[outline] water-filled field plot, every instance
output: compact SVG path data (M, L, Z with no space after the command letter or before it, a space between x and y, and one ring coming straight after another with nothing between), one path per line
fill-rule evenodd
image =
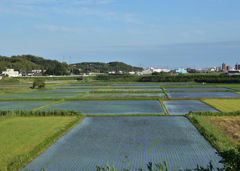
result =
M167 87L172 88L172 87L174 88L177 87L175 88L182 87L185 88L183 87L189 88L187 87L192 87L191 84L179 84L181 83L177 84L170 84L164 83L166 84L160 84L164 87Z
M108 86L79 86L75 85L77 86L58 86L54 88L61 89L85 89L83 88L90 89L95 89L107 87Z
M159 88L159 89L154 88L152 89L146 89L148 88L144 89L133 89L129 88L127 89L100 89L97 91L114 91L112 92L117 91L134 91L132 92L137 91L161 91L163 90Z
M135 97L156 97L167 98L165 94L163 93L89 93L91 94L87 94L81 97L81 99L103 99L120 98L126 98L130 97L128 98Z
M155 86L159 87L159 84L157 83L131 83L127 84L121 83L123 84L114 84L114 86L145 86L143 87L148 86Z
M162 85L188 85L197 84L199 83L159 83Z
M51 101L1 101L0 104L0 110L32 110L36 108L40 108L38 107L44 106L55 102Z
M69 101L62 103L53 105L40 110L73 110L82 111L84 115L85 114L114 114L160 114L158 113L164 114L164 111L159 101L155 100L127 100L123 101Z
M82 94L84 93L22 93L20 94L16 94L2 95L1 94L0 99L46 99L61 98L61 99L64 98L72 98Z
M145 88L143 87L152 88L160 88L160 86L158 85L151 85L147 86L143 85L125 85L121 86L117 85L112 85L108 87L113 88Z
M228 91L231 89L225 88L166 88L167 91Z
M71 92L89 92L97 90L95 89L57 89L53 90L44 90L40 91L42 90L38 91L30 91L31 93L35 92L40 93L55 93L64 92L62 93Z
M204 98L217 97L221 98L222 97L240 97L240 95L235 93L229 92L187 92L185 93L177 92L175 93L168 93L171 98L195 98L199 97Z
M72 86L92 86L94 84L69 84Z
M205 111L218 112L217 110L210 106L200 101L196 100L175 100L173 101L165 101L163 102L170 115L181 115L189 113L191 111L196 112L201 111Z
M213 148L190 122L187 118L178 116L172 117L162 116L164 117L88 117L86 118L44 152L25 167L22 171L26 169L31 170L39 170L43 168L47 170L57 171L74 170L96 170L96 165L106 166L106 163L113 165L120 170L124 168L132 170L136 170L133 168L129 168L129 164L137 168L143 167L143 170L147 170L146 164L150 161L155 163L167 161L169 170L173 170L175 168L178 170L180 166L184 169L194 169L198 165L206 167L210 160L214 167L222 167L217 163L221 158L215 154L216 150Z
M194 87L217 87L214 85L209 85L203 84L205 85L201 84L193 84Z

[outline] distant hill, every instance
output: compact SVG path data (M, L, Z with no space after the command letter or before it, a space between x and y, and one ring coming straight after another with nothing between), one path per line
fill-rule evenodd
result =
M107 63L95 62L84 62L82 63L78 63L72 64L77 68L82 70L80 71L84 71L89 70L95 72L93 71L97 71L103 73L107 73L109 71L114 71L116 72L121 71L125 72L134 71L141 71L144 69L140 67L135 67L124 63L122 62L111 62Z
M47 60L41 57L39 57L31 55L20 55L18 56L7 57L5 56L0 56L0 71L3 71L7 69L8 68L12 68L19 71L22 70L27 71L31 71L35 69L39 70L42 69L46 70L50 68L54 68L57 63L59 63L58 61L54 60Z
M111 62L107 63L93 62L86 62L69 65L66 62L62 63L58 62L60 61L54 60L44 59L44 58L32 55L28 54L30 55L21 55L9 57L4 56L0 56L0 72L10 68L15 70L17 71L21 71L26 72L24 71L41 70L47 70L46 74L52 75L50 74L62 75L60 74L67 75L66 71L69 70L73 71L75 74L79 74L79 68L83 72L87 70L89 70L95 72L100 72L105 73L108 71L121 71L125 72L132 71L141 71L144 69L139 67L134 67L121 62Z

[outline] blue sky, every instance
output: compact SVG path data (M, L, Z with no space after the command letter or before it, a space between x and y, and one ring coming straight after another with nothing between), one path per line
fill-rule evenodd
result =
M154 0L149 1L143 0L29 0L0 0L0 55L7 56L27 54L31 54L49 59L63 61L63 55L66 62L70 63L69 56L71 56L71 63L84 62L105 62L118 61L137 66L149 67L148 66L174 69L180 67L205 68L203 67L219 66L224 62L231 66L240 61L240 0Z

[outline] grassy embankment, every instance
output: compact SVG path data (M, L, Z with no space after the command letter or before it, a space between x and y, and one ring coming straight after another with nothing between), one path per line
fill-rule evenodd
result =
M204 137L219 151L230 150L228 149L235 148L240 142L240 128L239 124L240 120L240 112L225 113L223 112L216 113L212 112L198 112L194 113L190 113L186 116L195 126Z
M72 128L84 118L84 116L68 116L64 117L55 116L51 116L47 117L9 117L6 119L1 119L0 129L1 129L0 140L0 170L19 170L29 162L45 150L58 139ZM5 115L0 117L6 117Z

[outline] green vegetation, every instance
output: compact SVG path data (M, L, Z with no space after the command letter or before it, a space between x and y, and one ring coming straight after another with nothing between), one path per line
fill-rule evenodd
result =
M220 111L225 112L229 112L240 111L240 99L205 99L201 100L201 101L211 106Z
M46 84L45 85L45 80L43 79L38 78L34 80L32 88L40 88L38 89L44 88Z
M77 68L81 69L81 71L86 71L86 70L90 71L95 72L107 73L107 71L113 71L117 72L121 71L125 72L132 71L141 71L144 69L140 67L134 67L130 65L128 65L122 62L111 62L107 63L95 62L85 62L81 63L71 64Z
M140 77L136 75L131 75L125 74L127 75L123 74L125 75L100 75L96 76L96 80L107 81L122 82L135 82L139 81L139 79Z
M52 144L64 134L83 119L82 115L81 117L15 117L11 118L1 121L0 127L1 131L0 138L1 139L0 144L0 153L1 151L0 160L0 170L6 171L9 170L18 170L21 168L42 152Z
M221 152L227 150L233 149L237 147L236 146L230 142L228 138L220 133L219 129L216 125L212 124L209 124L206 119L211 116L240 116L240 112L232 112L228 113L218 112L190 112L186 117L188 118L199 131L217 150Z

